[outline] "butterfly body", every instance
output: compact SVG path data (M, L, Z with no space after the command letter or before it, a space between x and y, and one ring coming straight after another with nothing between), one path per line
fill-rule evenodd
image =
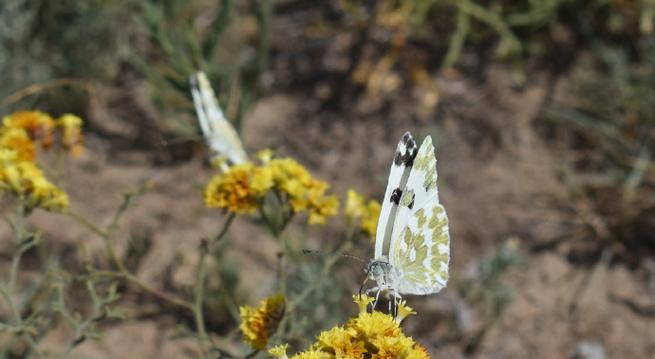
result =
M447 285L450 250L450 241L448 227L448 221L444 207L438 201L436 161L431 138L426 137L419 149L409 132L402 137L395 154L377 228L374 260L370 261L365 270L368 279L374 280L378 286L372 290L391 294L395 297L405 294L424 295L438 292Z

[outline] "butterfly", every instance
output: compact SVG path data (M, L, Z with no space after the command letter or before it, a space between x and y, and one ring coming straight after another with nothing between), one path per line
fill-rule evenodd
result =
M225 156L232 164L239 164L247 161L247 155L240 139L235 129L226 118L219 105L213 90L204 72L199 72L190 77L191 91L200 127L207 143L213 153L212 160L218 159Z
M436 293L447 285L450 254L450 238L446 211L438 200L436 160L431 137L427 135L419 149L408 131L403 136L398 144L393 161L377 227L374 258L366 266L367 279L374 280L378 286L368 291L376 292L376 305L381 292L392 295L394 302L404 294L421 295Z

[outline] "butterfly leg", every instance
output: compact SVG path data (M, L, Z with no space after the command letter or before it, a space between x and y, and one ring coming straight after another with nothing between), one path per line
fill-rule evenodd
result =
M375 299L373 303L372 304L371 310L374 311L379 299L380 293L382 291L381 287L377 286L375 287L366 289L364 293L367 296L371 296L372 293L375 293Z
M393 297L393 317L395 318L397 317L398 305L397 301L398 297L394 290ZM391 301L390 302L391 304Z
M379 301L380 294L383 288L379 287L375 289L377 289L376 297L375 295L375 300L373 305L372 307L374 311Z

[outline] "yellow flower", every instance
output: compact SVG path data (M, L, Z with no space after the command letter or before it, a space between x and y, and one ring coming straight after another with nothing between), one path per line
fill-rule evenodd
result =
M53 130L55 126L55 122L49 115L39 111L19 111L7 116L2 120L5 128L23 129L28 132L30 137L42 141L43 148L47 148L51 146L53 142Z
M26 201L26 205L30 208L40 207L47 210L57 210L61 211L67 208L69 204L67 195L57 187L46 179L43 174L33 162L25 161L10 163L4 163L2 168L0 168L0 192L10 192L22 199Z
M83 152L84 148L82 145L83 137L81 130L83 122L80 117L70 114L66 114L57 119L57 125L62 128L63 132L62 137L62 143L64 147L70 151L73 156L78 156Z
M353 299L356 304L358 305L359 309L359 313L366 313L368 305L371 304L374 300L375 299L371 297L366 295L362 295L358 294L359 295L353 295Z
M414 348L409 352L405 358L406 359L430 359L429 353L428 352L426 348L417 343L415 343Z
M395 317L396 322L400 324L404 318L405 318L410 315L417 314L412 308L406 305L406 301L405 300L401 300L397 305L397 312L396 319Z
M309 172L301 165L293 159L285 158L287 159L274 159L270 161L269 166L273 172L273 176L276 188L287 194L294 213L309 211L308 223L313 224L324 224L327 217L336 215L338 208L338 198L325 195L330 186L325 182L314 179Z
M348 324L364 337L369 339L384 336L398 336L401 332L397 322L395 322L392 316L379 312L375 311L371 313L361 313L358 317L354 319Z
M53 134L55 126L61 126L65 129L62 140L63 145L72 148L81 144L81 133L79 129L82 120L72 115L65 115L56 122L47 114L37 111L20 111L4 117L0 131L0 193L5 192L15 195L30 209L40 207L49 210L65 210L69 204L67 195L60 189L48 180L34 162L36 155L35 141L39 140L44 148L50 147L53 143Z
M213 177L207 186L204 194L206 206L212 208L224 208L230 211L238 214L251 212L257 209L260 205L259 195L258 191L251 186L250 180L255 170L253 163L245 163L228 168L226 172Z
M314 358L358 358L393 359L397 358L414 359L425 359L430 358L425 348L414 342L412 338L405 335L391 316L380 312L366 313L366 307L372 301L371 297L354 295L353 298L360 308L360 313L356 318L352 318L345 326L338 326L319 334L315 343L307 350L291 357L291 359ZM286 346L283 353L286 357ZM412 311L407 306L407 310Z
M268 191L272 189L274 185L273 173L270 168L266 167L256 167L253 172L250 181L250 185L255 192L260 196L265 195Z
M353 189L349 189L347 193L347 198L345 208L345 214L348 219L353 220L357 219L361 217L365 211L364 206L365 200L363 196Z
M31 180L33 188L28 203L28 207L40 207L47 210L55 210L62 211L68 207L69 203L67 195L57 187L51 183L44 177L36 177Z
M26 130L22 128L14 128L6 127L0 130L0 148L15 151L16 159L18 161L34 161L36 154L36 149Z
M263 164L267 164L273 159L274 155L274 151L271 149L264 149L257 152L256 156L260 161Z
M272 348L268 351L269 353L270 354L276 358L281 359L288 359L287 353L288 344L282 344L284 345L279 345Z
M381 359L390 359L403 358L413 351L414 341L410 338L404 336L384 336L373 339L372 344L377 348L377 352L370 358Z
M357 333L353 330L340 327L335 327L330 330L320 333L317 340L317 346L323 351L337 356L338 357L346 357L350 358L361 357L367 351L363 342L357 339Z
M318 350L311 349L297 354L292 357L291 359L330 359L334 358L334 356L322 351Z
M16 151L12 149L0 147L0 166L5 166L12 162L17 161L18 156L17 155L17 151Z
M338 211L339 204L338 200L336 196L326 196L324 197L318 197L310 199L310 203L311 203L308 221L309 224L323 224L326 222L326 218L336 215Z
M352 222L360 220L361 227L362 231L369 235L370 238L374 239L376 234L377 224L381 208L380 203L374 200L369 200L367 204L365 198L354 190L350 189L347 193L345 212L346 217Z
M339 204L338 200L335 196L325 195L330 186L325 182L314 179L304 167L294 160L289 158L281 159L271 159L269 154L263 153L262 165L256 165L250 162L231 167L221 174L214 177L207 186L205 192L205 202L208 207L223 208L235 213L249 213L260 207L267 192L276 191L280 198L289 204L293 213L308 212L308 224L324 224L327 217L336 215Z
M374 200L370 200L367 205L365 215L361 217L361 222L362 230L366 233L373 239L375 238L379 216L381 210L381 206L379 202Z
M285 308L285 301L283 295L279 294L268 298L260 303L259 307L255 308L247 306L240 307L240 314L242 321L240 327L247 343L253 348L259 350L265 349L268 340L277 328L284 314Z

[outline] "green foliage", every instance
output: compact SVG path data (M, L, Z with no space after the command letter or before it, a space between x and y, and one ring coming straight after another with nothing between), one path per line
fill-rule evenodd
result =
M481 318L480 324L466 341L465 351L470 354L477 350L477 346L481 343L483 338L502 316L505 310L512 300L513 290L502 281L508 270L526 264L517 247L518 243L516 239L509 239L502 244L490 255L482 259L474 274L456 281L458 291L467 304L474 308Z
M64 78L78 80L107 81L115 75L122 61L128 59L131 31L130 15L133 10L134 0L105 1L101 0L78 1L72 0L53 1L43 0L8 0L0 2L0 92L0 111L9 113L9 108L17 108L21 106L33 106L34 102L5 103L5 98L29 85L37 84L46 85L55 80ZM70 111L69 104L75 100L67 96L64 101L54 104L64 110Z
M580 154L568 164L568 181L574 194L590 203L589 211L600 218L606 227L592 231L594 236L607 240L619 240L630 246L637 245L640 228L651 223L649 219L655 207L655 181L652 156L655 150L655 139L652 129L655 124L655 53L655 43L651 40L641 42L635 49L599 45L595 50L596 57L581 62L574 73L570 93L573 100L556 102L545 115L561 133L572 135L561 141Z
M482 260L474 275L470 278L466 278L458 282L458 290L462 293L462 297L473 306L477 306L481 308L486 325L491 325L500 318L505 308L511 301L511 289L504 284L502 280L508 270L524 263L517 248L517 244L516 240L508 240L497 248L492 254Z
M90 275L72 273L51 262L59 260L50 256L45 256L38 274L35 279L25 280L20 276L24 273L21 263L25 256L34 255L35 250L44 245L40 233L28 230L25 221L29 213L19 204L13 221L8 221L14 236L14 248L9 270L0 277L0 307L7 310L7 318L0 322L0 334L10 334L0 340L0 357L21 357L44 356L39 347L39 343L47 333L55 328L60 320L64 321L74 334L61 353L55 354L59 357L66 357L73 349L86 340L100 338L96 327L101 321L122 318L122 312L113 306L120 297L117 291L117 283ZM85 293L79 293L80 284L85 289Z
M197 133L197 121L187 122L178 115L183 112L191 112L193 107L190 98L189 76L198 71L205 71L214 87L228 118L234 121L239 131L243 114L259 94L260 78L267 65L269 48L269 25L272 14L272 1L251 1L247 4L230 0L219 0L212 3L197 1L168 0L143 2L139 18L142 30L146 34L149 47L147 51L134 57L133 62L147 77L155 103L164 110L169 124L178 134L192 135Z

